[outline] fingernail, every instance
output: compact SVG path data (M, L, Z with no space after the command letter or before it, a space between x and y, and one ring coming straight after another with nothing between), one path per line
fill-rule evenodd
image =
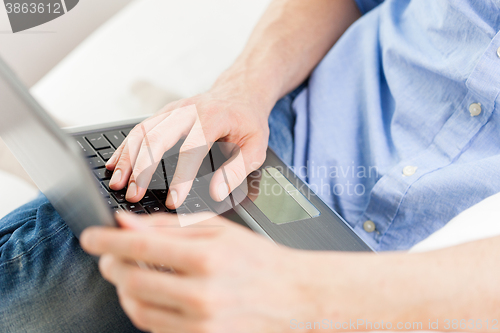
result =
M224 183L224 182L220 184L218 188L218 193L220 201L224 200L227 196L229 193L229 189L226 183Z
M137 194L137 186L135 182L131 182L128 186L127 195L126 193L126 198L132 198L136 196Z
M111 186L112 186L120 182L122 177L122 174L120 169L116 169L114 172L109 184Z
M112 155L111 159L108 160L105 165L106 165L106 167L114 163L114 162L116 158L116 156L114 155Z
M169 201L168 203L171 207L171 205L175 205L177 203L178 197L177 191L173 189L172 189L168 192L170 192Z

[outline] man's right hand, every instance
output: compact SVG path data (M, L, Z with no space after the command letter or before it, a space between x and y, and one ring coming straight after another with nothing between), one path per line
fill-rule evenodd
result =
M269 134L268 116L275 101L264 103L247 89L235 89L236 84L224 84L219 81L209 92L168 104L163 109L134 128L106 165L109 170L115 170L109 185L115 191L128 186L126 198L128 202L138 202L143 198L154 172L164 153L174 146L180 139L186 138L180 150L178 163L166 202L168 208L178 208L187 196L199 168L211 145L217 140L231 143L230 159L213 175L210 186L210 194L215 201L222 201L235 188L243 182L248 174L260 167L265 159Z
M315 1L291 0L274 0L255 28L245 48L234 64L218 80L209 92L167 105L164 109L135 128L107 164L108 170L115 170L110 186L115 190L123 189L128 183L127 201L136 202L142 198L156 166L165 152L184 136L186 140L182 148L178 164L166 203L169 208L178 207L186 198L198 168L210 145L217 140L232 143L236 149L224 168L227 178L227 184L221 169L216 171L210 185L211 196L216 200L222 200L265 160L269 131L267 120L272 108L278 99L291 91L306 79L314 68L343 33L361 15L354 0L319 0Z

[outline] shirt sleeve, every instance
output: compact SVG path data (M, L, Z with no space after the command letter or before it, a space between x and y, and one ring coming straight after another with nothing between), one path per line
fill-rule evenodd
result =
M359 9L363 15L364 14L365 14L376 7L381 4L384 0L355 0Z

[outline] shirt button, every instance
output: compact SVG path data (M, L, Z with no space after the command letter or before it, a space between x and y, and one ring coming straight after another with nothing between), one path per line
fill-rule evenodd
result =
M497 50L497 55L500 59L500 46Z
M376 227L374 222L370 220L366 220L363 225L363 229L367 232L370 233L374 232Z
M472 103L469 107L469 111L471 115L471 117L480 115L482 110L481 104L479 103Z
M419 167L413 166L407 166L403 168L403 175L408 177L414 175L416 172L418 168Z

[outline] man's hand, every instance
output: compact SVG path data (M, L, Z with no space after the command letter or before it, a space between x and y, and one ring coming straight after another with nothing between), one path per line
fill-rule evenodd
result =
M85 231L81 239L82 247L91 254L101 255L100 269L104 277L116 286L122 307L137 327L143 330L155 332L212 332L216 333L273 332L282 332L293 318L316 318L318 295L313 295L317 290L311 287L311 272L304 268L309 265L298 251L278 246L242 227L219 217L207 214L186 217L195 220L206 220L191 227L180 228L176 216L167 215L145 218L129 216L120 218L123 229L92 228ZM150 264L171 266L177 274L171 274L150 270L143 270L135 265L136 260Z
M264 99L248 100L249 96L257 96L249 91L237 91L233 86L220 83L207 93L169 104L157 114L135 127L107 164L107 169L115 170L109 186L117 191L128 185L126 200L137 203L144 195L155 170L164 153L174 146L180 139L186 138L181 148L176 171L169 190L169 195L166 202L169 208L176 208L184 201L201 164L211 145L218 140L232 144L234 149L228 153L231 157L213 176L210 187L210 192L214 200L221 201L244 180L247 175L261 166L265 159L269 132L267 119L274 102L265 103Z
M90 228L82 234L81 243L86 252L101 256L100 267L103 276L116 286L122 306L132 320L140 329L158 332L248 333L253 332L305 332L305 323L320 323L316 330L368 331L374 329L370 325L383 322L386 328L396 328L409 322L413 330L428 329L429 321L439 322L439 330L457 331L458 327L451 325L452 319L462 323L467 331L498 331L500 287L498 283L499 237L479 241L433 252L419 254L393 253L377 255L370 253L344 253L300 251L278 246L240 226L210 214L188 215L188 224L203 221L190 227L180 228L176 215L159 215L155 217L120 217L120 224L126 229ZM135 262L143 262L154 265L172 267L176 274L140 269Z
M274 0L259 22L242 53L235 62L216 82L209 92L170 104L153 117L145 121L134 129L107 164L107 168L115 171L109 185L113 190L120 190L128 184L126 200L137 203L144 195L148 184L162 155L182 137L186 138L166 203L169 208L178 207L186 197L197 170L210 145L217 140L233 143L235 148L229 162L224 166L227 182L221 170L217 171L212 180L210 190L212 197L216 200L222 200L265 160L269 131L267 121L272 108L278 99L294 89L307 78L313 69L342 34L360 15L354 0L318 0L313 2L300 0Z

